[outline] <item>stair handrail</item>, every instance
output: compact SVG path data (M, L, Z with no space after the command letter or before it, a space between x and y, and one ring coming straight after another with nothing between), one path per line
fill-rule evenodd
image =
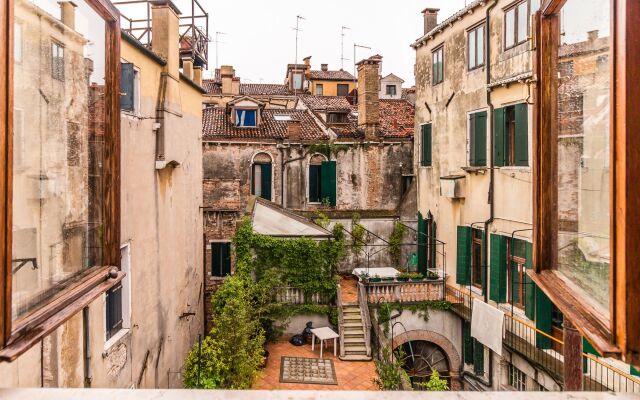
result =
M340 347L340 357L344 357L346 354L344 343L345 338L344 331L344 324L343 307L341 289L340 285L338 283L337 288L337 299L336 297L338 316L338 326Z
M371 321L368 304L367 293L365 286L362 282L358 282L358 301L363 325L365 344L366 351L367 357L371 357L371 340L370 336L371 332Z

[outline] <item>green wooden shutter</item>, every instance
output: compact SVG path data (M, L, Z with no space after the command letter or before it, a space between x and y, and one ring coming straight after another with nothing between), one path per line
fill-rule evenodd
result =
M493 145L494 149L494 166L505 166L505 108L498 108L494 110L494 121L493 133L494 141Z
M476 124L475 125L476 113L472 114L469 114L469 119L470 139L469 137L470 143L470 147L469 162L470 166L475 166L477 165L475 148L476 144L475 134Z
M552 309L553 305L551 301L547 296L540 288L536 286L535 303L536 310L535 315L536 328L541 331L546 333L552 336ZM537 333L536 343L538 348L545 349L551 348L551 340L545 336Z
M463 359L465 364L473 364L473 340L471 336L471 325L469 321L463 321Z
M431 124L422 124L422 130L421 145L422 155L421 166L432 166L432 128Z
M525 282L524 287L525 299L524 303L525 307L525 314L532 322L535 318L535 290L536 286L528 274L525 274ZM526 242L525 247L525 257L526 259L525 266L527 270L532 270L532 245L530 242Z
M528 166L528 105L525 103L515 105L515 166Z
M121 63L120 90L120 109L127 111L134 111L134 85L135 77L134 68L133 64L129 63Z
M473 340L473 359L474 371L476 375L484 375L484 347L481 343L474 339Z
M261 193L261 197L267 200L272 200L272 195L271 191L272 185L272 164L261 164Z
M487 139L486 136L487 112L480 112L472 115L476 116L473 121L474 125L474 135L472 140L473 146L473 155L472 155L474 162L471 166L486 166L486 143Z
M336 205L336 186L337 166L336 161L323 161L321 167L321 185L320 183L322 201L328 200L330 206L335 207Z
M594 355L598 357L602 356L601 355L591 344L590 342L583 337L583 353ZM588 358L584 357L583 358L583 372L586 373L588 372L589 360ZM631 369L632 374L633 373L633 369Z
M490 299L498 303L502 303L506 302L506 286L507 282L506 268L507 264L506 251L506 239L503 235L490 234Z
M309 202L321 202L320 187L320 183L321 165L309 165Z
M471 244L471 228L464 226L457 226L457 253L456 276L456 283L463 285L469 285L471 274L470 268L471 264L470 260Z
M427 267L427 249L426 242L427 244L426 227L426 222L423 217L419 211L418 216L418 272L425 274Z

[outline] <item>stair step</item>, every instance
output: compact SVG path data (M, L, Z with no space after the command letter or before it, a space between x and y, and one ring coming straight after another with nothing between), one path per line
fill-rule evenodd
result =
M363 330L363 326L361 321L352 321L348 322L345 322L343 325L344 329L347 330Z
M365 344L364 341L364 337L346 337L346 335L344 339L345 347L346 349L348 344L348 346L350 346L355 344L361 346Z
M355 350L350 348L346 348L345 346L345 354L348 355L361 355L366 356L366 350L363 346L361 349Z
M359 308L356 308L352 309L343 309L343 314L361 314L361 313Z
M344 318L345 322L360 321L361 321L361 316L358 314L347 314L349 315L344 315Z
M366 355L347 355L339 357L340 360L347 361L370 361L371 359L371 357L367 357Z
M352 329L354 330L345 330L343 333L344 337L347 338L363 338L364 340L364 331L360 329L361 330Z

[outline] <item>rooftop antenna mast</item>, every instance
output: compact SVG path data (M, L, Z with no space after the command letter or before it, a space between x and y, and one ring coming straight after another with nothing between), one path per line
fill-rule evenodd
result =
M305 20L305 18L300 15L296 15L296 27L293 29L296 31L295 40L295 58L294 67L297 72L298 58L298 36L300 31L301 33L301 30L299 26L300 20ZM294 83L294 95L296 94L297 88Z
M344 70L344 61L349 59L344 57L344 44L345 30L349 30L351 28L344 26L342 26L341 29L341 70Z
M357 81L356 75L357 77L356 64L356 49L358 48L367 49L371 50L371 47L366 46L354 43L354 53L353 57L354 67L353 66L354 72L353 74L354 78L354 86L356 83L356 79Z
M220 42L219 37L221 35L226 35L226 33L217 31L216 33L215 31L215 39L216 61L216 65L215 63L216 69L219 68L218 57L219 59L219 52L218 45L219 43L223 43L225 42Z

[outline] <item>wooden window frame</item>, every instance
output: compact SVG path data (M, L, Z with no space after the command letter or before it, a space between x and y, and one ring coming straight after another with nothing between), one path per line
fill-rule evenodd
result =
M518 0L503 9L504 13L503 22L504 27L503 30L503 41L504 51L506 51L516 47L528 41L530 35L528 34L526 38L522 41L518 41L518 7L522 4L526 2L527 4L527 32L530 32L531 27L530 24L531 7L530 0ZM508 12L513 10L514 12L514 44L509 46L506 41L506 35L508 27L506 21L506 16Z
M472 71L484 67L485 65L486 56L485 52L486 48L486 37L487 33L486 20L484 20L478 23L467 29L467 70ZM478 63L478 37L477 33L479 28L483 28L483 41L481 45L483 52L483 56L482 63ZM473 67L470 64L471 59L470 54L470 38L471 34L475 36L475 63Z
M316 91L316 95L319 96L324 96L324 85L319 83L315 85Z
M560 32L559 13L566 0L546 0L535 16L536 46L534 61L534 74L537 78L534 94L533 180L534 230L533 259L534 271L527 271L541 290L548 296L564 315L594 347L603 357L616 357L634 365L640 365L640 310L637 306L637 300L640 296L640 268L636 267L640 255L640 197L632 188L640 179L640 158L636 150L640 147L640 120L635 116L640 108L640 87L634 79L640 72L640 52L636 51L640 43L640 3L632 0L611 0L610 105L611 118L610 131L610 223L611 231L610 316L609 321L603 321L574 293L557 273L557 193L548 187L555 187L557 176L557 144L550 132L554 132L557 113L557 92L554 82Z
M51 59L50 66L51 70L50 72L53 79L61 82L65 82L65 46L61 43L56 40L51 39ZM62 57L58 56L54 58L53 49L57 49L62 51ZM60 58L63 58L60 66L58 63Z
M507 302L520 309L525 309L525 286L526 264L526 259L512 254L513 240L515 239L507 238L507 253L506 257L507 263ZM514 304L513 298L514 284L512 270L512 263L516 263L519 268L519 279L517 287L519 302Z
M345 97L349 96L349 84L340 84L340 83L336 85L336 95L341 97ZM343 90L345 86L346 88L346 93L345 95L341 95L340 93L340 89L342 86Z
M471 233L471 248L470 271L470 282L472 286L483 290L484 283L483 274L483 270L484 266L482 265L483 249L483 241L482 234L483 236L483 231L479 229L472 228ZM476 246L479 246L480 258L480 266L477 266L480 280L480 284L475 282L476 275L476 271L475 258L474 251ZM476 233L478 233L480 237L476 237Z
M432 86L436 86L444 82L444 73L445 69L444 58L444 42L434 48L432 51ZM442 58L441 64L442 68L442 74L437 81L436 74L436 64L434 61L434 57L441 52Z
M11 263L12 235L12 177L13 95L13 56L14 0L0 1L0 262L0 361L13 361L79 311L124 278L120 269L120 137L119 83L120 67L120 32L119 13L109 0L85 0L105 22L105 95L106 99L105 124L104 170L103 213L105 225L104 233L103 266L95 266L85 271L46 304L13 321L12 316Z

